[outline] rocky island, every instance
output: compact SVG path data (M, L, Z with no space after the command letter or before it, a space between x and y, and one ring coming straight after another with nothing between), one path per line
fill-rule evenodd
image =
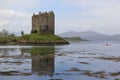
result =
M50 35L42 34L43 35L34 33L32 34L30 34L24 35L20 37L19 38L17 42L17 44L29 44L27 45L31 44L42 45L47 44L45 45L50 45L63 44L69 44L69 42L60 37L56 35L54 35L48 34Z
M5 37L7 38L3 39L4 38L3 36L0 40L0 43L5 44L35 44L39 45L46 44L50 45L49 44L51 45L54 44L52 45L57 44L69 44L69 42L60 37L56 35L55 34L55 13L54 15L53 11L49 11L51 12L40 12L37 14L34 13L32 17L32 27L31 34L24 34L23 30L21 33L22 35L19 37Z

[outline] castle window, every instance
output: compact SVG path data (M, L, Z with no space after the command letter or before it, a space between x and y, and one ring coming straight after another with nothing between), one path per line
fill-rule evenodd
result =
M48 26L43 26L45 27L41 27L41 30L46 31L44 30L48 30Z
M48 26L44 26L44 30L48 30Z
M46 26L46 30L48 30L48 26Z

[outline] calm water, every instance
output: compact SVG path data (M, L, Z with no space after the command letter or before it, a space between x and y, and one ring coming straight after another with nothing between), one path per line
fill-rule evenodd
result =
M70 45L56 46L0 46L0 80L120 80L120 42L83 42L79 43L71 43ZM105 44L107 43L108 45ZM40 53L41 55L38 54Z

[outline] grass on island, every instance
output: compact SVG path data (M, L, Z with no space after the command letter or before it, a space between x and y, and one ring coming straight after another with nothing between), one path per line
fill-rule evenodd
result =
M9 42L17 40L17 38L15 37L0 37L0 42Z
M30 34L26 34L22 36L18 39L23 40L24 40L28 41L33 42L46 41L44 42L51 41L63 41L64 39L56 35L46 34L41 34L34 33Z
M38 33L24 34L23 30L21 33L22 36L18 37L13 34L11 34L6 30L4 30L0 32L0 44L10 44L8 43L13 44L19 44L20 43L27 44L25 43L29 44L27 43L32 44L38 44L36 43L43 44L41 43L46 44L50 44L48 43L53 44L69 44L69 42L68 42L62 38L56 35L48 34L38 34Z

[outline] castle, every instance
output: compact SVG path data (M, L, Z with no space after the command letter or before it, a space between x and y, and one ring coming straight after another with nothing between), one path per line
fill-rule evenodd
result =
M46 34L54 34L55 20L54 21L55 16L53 11L49 11L51 12L45 12L43 13L39 12L39 14L33 14L32 19L32 29L31 33L35 33Z

